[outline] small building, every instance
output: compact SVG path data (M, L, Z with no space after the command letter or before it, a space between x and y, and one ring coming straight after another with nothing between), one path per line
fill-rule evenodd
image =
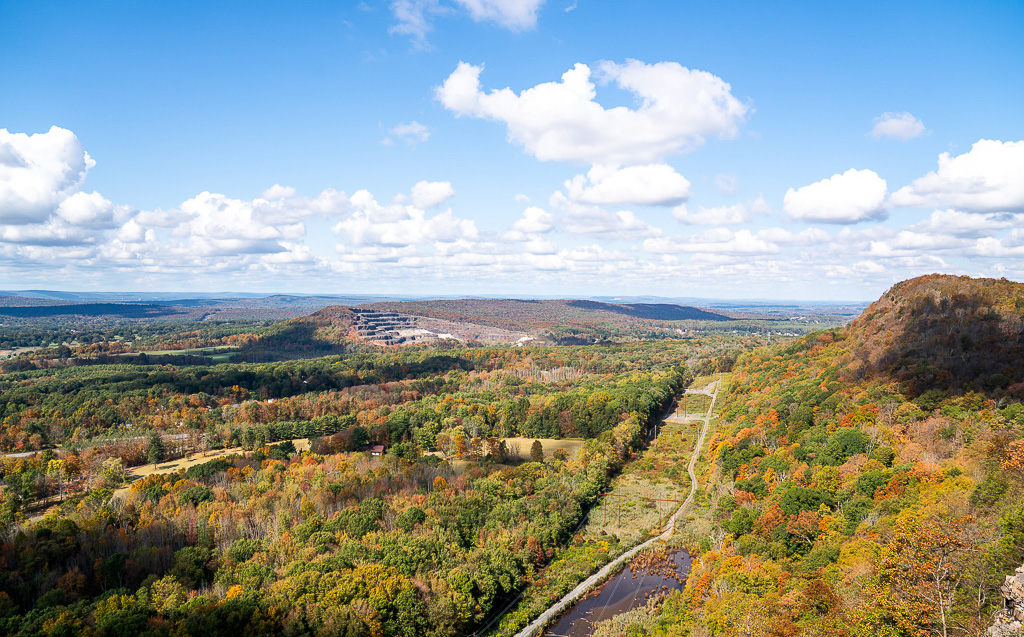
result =
M369 449L371 456L382 456L385 452L385 445L372 445Z

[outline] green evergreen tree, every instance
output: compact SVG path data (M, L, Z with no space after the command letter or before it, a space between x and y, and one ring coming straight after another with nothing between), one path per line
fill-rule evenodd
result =
M357 426L352 429L352 434L351 441L352 449L358 451L363 450L369 445L369 436L367 430L361 426Z
M535 440L532 444L530 453L531 461L536 462L543 462L544 458L544 452L542 443L538 440Z
M159 433L154 430L150 437L147 454L148 461L153 464L156 464L164 460L165 456L165 448L161 437Z

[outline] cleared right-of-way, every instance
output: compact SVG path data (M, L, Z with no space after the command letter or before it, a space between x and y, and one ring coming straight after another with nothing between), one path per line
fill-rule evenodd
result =
M554 619L589 590L620 568L624 563L643 550L658 541L666 541L675 530L677 519L692 501L696 491L697 481L695 470L709 427L721 380L709 384L704 390L685 390L689 393L696 393L711 396L712 400L704 418L704 422L688 466L688 471L691 483L689 494L674 514L670 517L663 533L646 541L623 554L588 578L550 607L516 635L516 637L529 637L538 633Z

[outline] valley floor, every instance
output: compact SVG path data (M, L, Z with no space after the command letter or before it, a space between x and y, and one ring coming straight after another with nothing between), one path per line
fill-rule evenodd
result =
M583 581L571 591L553 603L527 626L517 633L515 637L531 637L553 623L584 596L623 568L626 563L645 552L662 552L679 543L680 537L675 533L686 524L681 517L694 500L699 482L695 471L703 451L709 430L713 427L715 403L724 379L720 375L715 379L699 377L686 392L706 396L706 411L697 419L679 422L684 403L679 400L646 450L623 470L601 502L590 510L580 535L589 542L597 542L610 536L616 537L623 546L635 545ZM650 537L660 529L664 529L658 536ZM695 407L691 399L689 409Z

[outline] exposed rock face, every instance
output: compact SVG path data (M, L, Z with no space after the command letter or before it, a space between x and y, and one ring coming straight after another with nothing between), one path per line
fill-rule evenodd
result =
M1004 598L1004 610L997 615L994 625L988 631L989 637L1015 637L1024 635L1024 565L1016 570L1015 575L1006 577L1004 584L1000 587L1000 591Z

